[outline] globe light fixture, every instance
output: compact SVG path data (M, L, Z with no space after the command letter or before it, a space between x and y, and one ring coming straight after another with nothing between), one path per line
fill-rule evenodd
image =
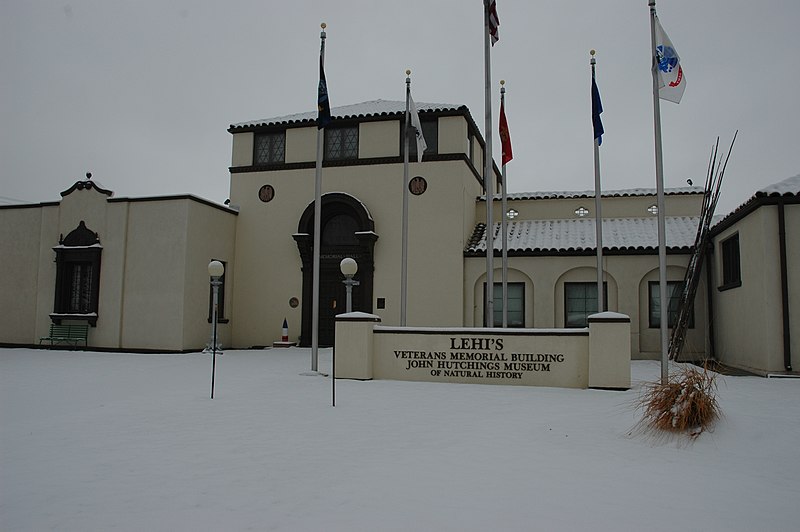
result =
M219 260L212 260L208 265L208 272L211 278L210 282L212 289L212 371L211 394L211 399L214 399L215 377L216 354L217 348L217 315L219 288L222 284L221 278L224 273L224 266Z
M353 279L353 276L358 272L358 264L353 258L347 257L340 262L340 270L345 277L344 283L346 287L346 312L348 313L352 312L352 290L353 286L357 286L361 283Z

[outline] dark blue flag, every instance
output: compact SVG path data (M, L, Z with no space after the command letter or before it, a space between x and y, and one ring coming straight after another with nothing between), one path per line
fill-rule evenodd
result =
M592 92L592 120L593 124L594 138L598 140L598 145L602 145L602 137L604 130L601 120L600 115L603 111L602 105L598 88L593 75L592 80L591 94Z
M320 74L318 90L318 114L317 123L318 129L324 128L331 120L330 106L326 81L323 64L323 56L321 52L320 57Z

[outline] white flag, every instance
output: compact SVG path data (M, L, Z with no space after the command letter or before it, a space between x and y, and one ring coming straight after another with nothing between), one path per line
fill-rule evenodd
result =
M680 57L675 49L656 16L655 20L656 36L656 58L658 71L659 87L659 98L667 100L676 103L680 102L686 86L686 81L680 63Z
M411 126L415 129L417 152L417 162L422 162L423 152L428 148L422 132L422 128L417 110L413 98L409 95L410 104Z

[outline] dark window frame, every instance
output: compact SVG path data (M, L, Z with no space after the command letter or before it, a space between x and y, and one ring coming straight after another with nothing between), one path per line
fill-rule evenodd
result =
M508 311L508 328L525 328L525 315L526 299L525 282L508 282L509 296L511 287L520 288L521 292L521 309L518 311ZM494 282L494 323L490 326L495 327L502 327L502 282ZM486 327L488 322L486 315L486 282L483 283L484 315L483 323ZM512 324L511 319L512 312L519 313L521 317L518 323ZM511 296L508 301L512 301ZM498 306L498 300L500 303Z
M332 127L332 126L325 127L324 140L324 161L339 161L354 160L358 159L359 153L359 124Z
M286 130L280 130L282 131L254 133L253 152L253 165L260 165L281 164L285 164L286 140ZM262 145L265 141L269 146Z
M53 248L56 253L56 268L55 291L52 320L59 324L62 319L85 320L92 326L96 326L99 313L99 297L102 247L97 234L86 227L82 220L76 229L69 233L66 238L60 238L58 247Z
M724 240L720 243L722 270L722 283L717 289L721 291L742 286L741 269L741 261L739 232L737 232Z
M426 142L426 149L423 156L438 154L438 118L420 119L420 121L423 131L423 135ZM417 162L417 148L415 138L409 138L409 161L413 162ZM400 155L404 158L405 136L405 123L402 119L400 122Z
M658 281L648 281L648 326L652 329L660 329L660 290ZM668 328L673 330L678 316L678 306L683 289L684 281L667 281L667 290L669 295L668 310ZM694 302L692 306L690 313L688 328L692 329L695 328L695 321ZM656 310L659 315L655 316Z
M597 281L572 281L568 282L564 282L564 328L582 328L588 326L588 316L599 312L596 304L594 311L583 309L584 316L583 319L585 323L579 324L570 324L569 314L579 312L575 310L570 311L569 301L576 298L569 298L568 287L580 285L586 288L594 287L595 293L594 301L598 300L596 294ZM608 309L608 290L607 281L603 281L603 308ZM582 298L586 301L592 298Z

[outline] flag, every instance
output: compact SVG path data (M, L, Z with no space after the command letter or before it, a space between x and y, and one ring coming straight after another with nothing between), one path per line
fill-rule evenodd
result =
M682 70L679 56L656 16L655 17L656 43L656 56L657 70L659 82L659 98L667 100L675 103L679 103L685 89L686 85L685 77Z
M504 109L504 103L502 100L501 102L499 124L499 135L501 140L502 154L502 165L506 165L513 158L510 134Z
M499 32L498 28L500 24L497 14L496 7L496 0L489 0L487 8L488 10L488 32L490 36L492 47L499 39Z
M427 145L423 135L421 123L419 117L413 98L409 95L410 114L411 124L415 132L416 138L417 156L418 162L422 162L423 152L427 149Z
M602 144L602 137L604 130L600 115L603 111L599 91L593 74L592 79L591 93L592 103L592 117L594 138L598 140L598 146Z
M323 54L321 50L320 57L320 73L318 91L318 114L317 123L318 129L324 128L331 120L330 105L328 95L327 85L324 71L323 60Z

